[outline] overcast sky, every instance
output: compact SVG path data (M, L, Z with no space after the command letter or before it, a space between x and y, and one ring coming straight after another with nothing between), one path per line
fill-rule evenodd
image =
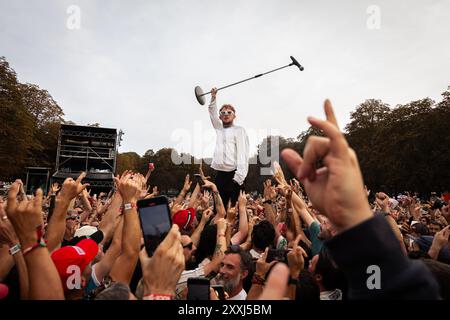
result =
M101 126L122 129L125 133L120 151L135 151L142 155L148 149L158 150L163 147L174 147L198 156L212 156L214 135L210 128L207 107L198 105L193 93L196 84L207 90L214 86L222 86L289 63L291 54L306 68L303 72L291 67L241 85L220 91L218 95L219 104L230 102L237 108L237 124L244 126L249 133L252 151L267 133L278 133L286 137L295 137L309 126L305 120L308 115L323 117L322 103L325 98L331 98L342 128L349 120L349 113L360 103L369 98L381 99L392 106L427 97L437 100L450 83L450 1L446 0L385 1L237 0L220 1L204 0L129 1L103 0L42 0L38 1L0 0L0 55L5 56L17 73L20 81L34 83L47 90L64 110L66 119L81 125L98 122ZM80 9L80 29L74 29L74 11L66 12L72 4ZM194 147L192 140L201 143Z

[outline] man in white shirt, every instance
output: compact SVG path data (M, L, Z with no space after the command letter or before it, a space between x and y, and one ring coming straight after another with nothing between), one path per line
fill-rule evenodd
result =
M216 144L211 167L217 172L216 179L216 184L223 202L226 207L230 199L233 206L238 198L240 190L244 190L244 184L248 171L249 147L248 137L244 128L239 126L234 125L234 119L236 118L235 109L232 105L228 104L223 105L218 112L216 102L216 98L217 88L211 89L211 101L209 107L209 111L212 124L217 134Z
M215 279L217 284L222 284L229 297L228 300L246 300L247 294L243 287L244 280L249 276L252 262L252 258L248 251L243 250L237 245L233 245L228 248L222 261L218 276Z

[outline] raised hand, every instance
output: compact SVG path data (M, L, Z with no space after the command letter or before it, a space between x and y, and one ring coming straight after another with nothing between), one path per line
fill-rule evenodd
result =
M172 216L176 213L181 210L183 210L187 209L187 205L185 204L180 204L174 203L171 208L171 214Z
M19 243L19 240L13 227L6 214L6 212L3 206L4 205L0 205L0 247L4 244L8 245L10 247L14 246L15 244Z
M142 186L141 181L133 179L132 173L128 172L122 175L120 179L116 178L115 179L118 191L122 197L125 203L136 202L139 196L140 191Z
M216 98L217 92L217 88L215 87L214 86L211 90L211 100L217 99Z
M264 252L256 262L256 274L262 278L264 280L268 271L273 265L277 263L275 260L269 263L266 262L267 257L269 248L266 248Z
M217 190L217 186L212 182L208 180L204 180L204 184L203 187L209 189L210 189L214 192L215 192L219 191Z
M214 223L217 225L217 230L218 234L222 234L225 233L227 226L227 221L223 218L219 218L221 219L216 219L218 220Z
M273 175L278 184L279 184L282 186L287 186L288 184L284 176L284 174L278 162L274 162L274 171L275 169L274 175Z
M267 200L275 200L277 193L275 187L273 187L270 179L267 179L264 183L264 199Z
M389 198L385 193L381 192L377 193L376 194L376 200L375 198L376 203L380 208L383 212L389 212Z
M211 197L211 194L207 191L205 190L203 193L203 194L201 198L201 204L203 208L208 208Z
M183 184L183 189L182 189L185 194L190 188L192 183L189 179L190 179L190 175L188 173L185 178L184 185Z
M227 220L231 225L234 222L237 214L237 210L236 206L231 206L231 201L228 202L227 213Z
M73 199L84 190L85 190L88 185L89 187L89 184L82 184L82 180L85 178L86 174L85 172L82 172L76 180L74 180L71 178L67 178L64 182L61 188L59 195L60 196L65 199L69 201Z
M303 159L296 151L289 149L283 150L282 157L296 177L302 182L313 205L322 213L326 214L339 232L358 224L372 216L365 192L363 181L356 154L349 146L344 136L339 130L338 125L330 101L326 100L324 104L324 108L327 120L322 120L311 117L307 118L311 125L323 131L326 137L310 136L304 150ZM321 159L324 167L316 168L316 163Z
M204 210L202 214L201 221L205 223L207 223L211 217L213 212L212 208L207 208L209 209Z
M56 182L52 184L51 187L51 194L56 194L61 188L61 187L58 182Z
M304 258L307 258L307 255L303 248L298 245L299 242L301 238L301 234L300 236L299 234L295 240L292 250L287 254L289 268L291 277L297 279L304 267Z
M175 223L165 238L157 248L152 258L149 258L145 250L141 250L139 257L140 258L143 274L145 294L162 294L173 295L175 291L176 285L185 266L185 262L181 242L181 237L178 226Z
M29 201L26 197L20 201L17 200L17 196L20 188L20 184L16 182L12 184L12 185L8 193L8 200L6 209L7 215L11 222L23 248L28 248L35 244L38 240L37 232L36 231L38 227L42 227L43 223L42 210L42 198L43 194L41 189L38 189L33 200Z
M201 177L201 178L203 181L206 180L210 179L210 176L205 176L203 170L203 160L199 165L199 173Z
M241 189L240 194L238 198L238 207L241 208L245 208L247 204L247 197L246 193L242 190Z

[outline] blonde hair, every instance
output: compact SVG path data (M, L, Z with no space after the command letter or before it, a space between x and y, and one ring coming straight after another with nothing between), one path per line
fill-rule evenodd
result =
M236 113L235 108L230 104L226 104L222 105L222 106L219 111L220 113L224 108L228 108L230 109L235 113Z

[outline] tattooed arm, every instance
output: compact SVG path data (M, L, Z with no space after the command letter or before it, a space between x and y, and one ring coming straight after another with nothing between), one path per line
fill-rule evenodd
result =
M215 184L210 181L206 180L203 181L205 182L203 186L205 188L211 189L215 203L217 214L215 218L216 222L219 219L224 218L226 217L226 213L224 205L217 188Z
M205 275L209 274L213 271L217 271L219 268L223 258L224 257L224 253L227 247L226 242L225 231L226 233L227 224L226 220L222 218L222 219L217 220L217 235L216 246L212 261L204 267L204 271Z

